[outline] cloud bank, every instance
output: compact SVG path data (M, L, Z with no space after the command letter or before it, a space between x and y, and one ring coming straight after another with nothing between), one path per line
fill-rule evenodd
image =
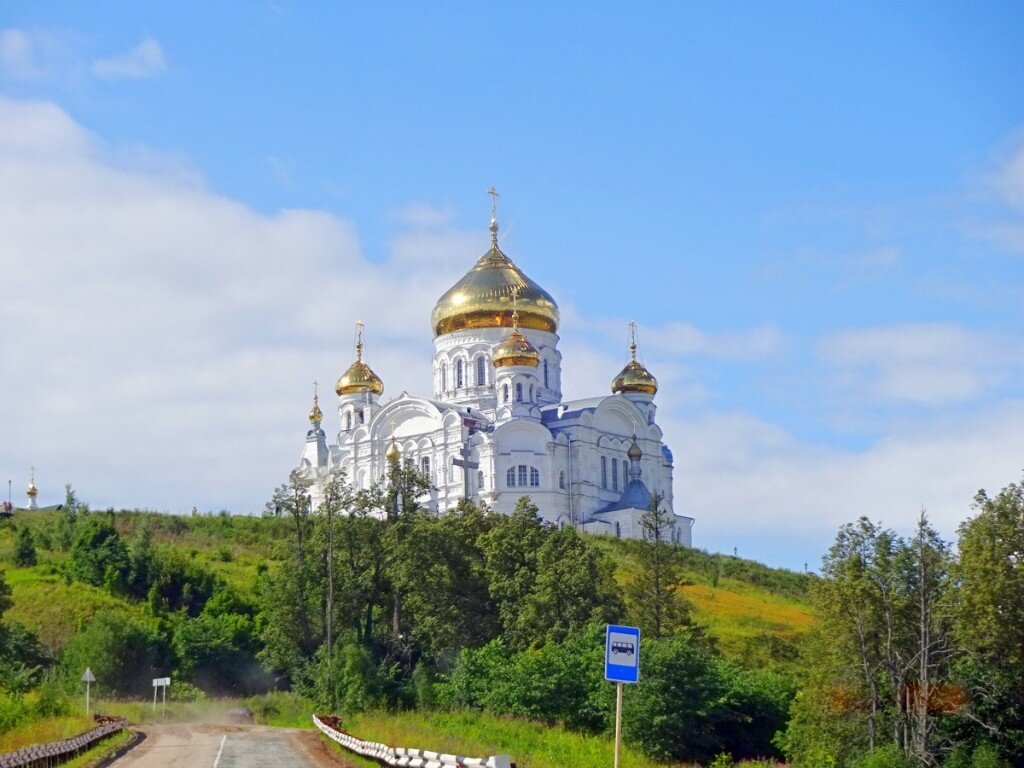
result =
M386 383L385 397L429 390L431 345L429 314L434 301L486 247L486 232L463 232L451 224L453 214L412 200L382 264L365 259L352 221L322 211L287 210L269 216L206 188L198 171L171 161L130 166L53 103L0 100L0 202L0 430L0 468L21 487L34 464L44 503L58 501L67 480L93 505L256 512L299 457L314 378L328 391L350 360L353 322L367 322L367 358ZM682 321L640 329L644 359L661 381L658 415L677 460L677 509L696 518L695 543L789 565L814 564L839 524L864 513L908 528L922 503L950 535L979 487L998 488L1021 474L1024 406L1019 385L1020 359L1003 352L1021 339L999 338L952 323L927 323L844 329L804 343L774 325L712 332ZM566 397L600 395L626 359L624 318L582 317L573 306L563 306ZM807 435L766 413L783 380L789 408L805 420L824 421L852 400L874 427L853 444ZM714 391L715 377L738 373L753 380L754 401L723 404ZM327 428L336 429L336 415L327 407ZM446 272L438 264L464 265Z

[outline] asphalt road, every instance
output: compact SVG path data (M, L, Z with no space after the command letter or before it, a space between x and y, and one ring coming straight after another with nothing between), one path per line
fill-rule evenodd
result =
M115 768L322 768L344 765L326 747L314 731L259 726L212 724L140 725L133 728L144 735L144 739L125 755L111 764Z

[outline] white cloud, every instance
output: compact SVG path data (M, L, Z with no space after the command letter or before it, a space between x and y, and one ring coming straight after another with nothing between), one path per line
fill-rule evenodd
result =
M0 74L15 80L40 80L51 76L55 61L61 58L66 51L61 36L53 32L7 28L0 31Z
M93 73L99 78L108 80L125 79L142 79L152 77L166 71L166 65L163 49L158 41L150 37L146 37L136 47L125 53L107 58L96 59L92 66Z
M840 390L860 400L878 400L936 406L974 400L999 386L1012 371L1020 369L1020 364L1010 345L993 334L971 331L953 323L905 323L888 326L846 330L826 336L818 345L819 356L832 370L833 380Z
M44 502L57 501L67 480L94 506L134 505L179 511L226 508L256 512L299 457L313 378L328 390L351 360L352 323L367 322L367 359L385 381L386 396L429 390L431 341L428 317L434 301L486 248L487 233L454 230L447 212L420 205L405 211L384 263L366 260L350 221L321 212L295 209L268 216L208 190L193 168L133 150L125 163L52 104L0 99L0 179L0 259L4 298L0 303L0 473L24 482L33 464ZM694 540L701 546L755 552L771 562L814 562L840 523L865 513L899 526L925 504L948 533L965 513L977 487L998 488L1020 475L1024 404L1007 398L955 416L908 418L863 447L845 449L807 440L754 414L710 409L696 359L734 364L775 360L786 341L771 325L728 333L709 333L683 323L641 328L641 346L660 381L659 420L676 457L678 510L698 517ZM976 379L923 397L937 403L990 387L985 360L1000 350L991 337L954 326L923 324L846 332L829 338L821 348L832 371L874 388L874 397L922 397L919 380L959 365ZM601 394L626 359L624 320L578 317L572 306L563 306L566 396ZM327 407L327 429L337 424Z

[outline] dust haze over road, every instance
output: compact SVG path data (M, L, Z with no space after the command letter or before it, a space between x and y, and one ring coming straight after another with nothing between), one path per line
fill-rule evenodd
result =
M314 768L338 767L345 764L330 753L315 731L261 726L199 723L145 725L133 727L145 736L140 744L111 764L115 768Z

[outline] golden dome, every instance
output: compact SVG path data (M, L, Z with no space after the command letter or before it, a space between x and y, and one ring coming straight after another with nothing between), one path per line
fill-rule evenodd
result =
M613 393L642 393L654 396L658 388L657 380L648 370L645 366L636 359L637 348L636 337L636 322L630 322L630 335L631 341L630 345L631 359L615 378L612 383L611 389Z
M551 295L523 273L516 264L501 251L497 243L498 221L491 219L491 248L469 271L438 300L432 312L431 321L435 336L464 329L512 327L512 303L513 289L518 288L519 323L522 327L556 333L560 318L559 310Z
M341 376L336 383L336 392L339 396L365 392L371 392L379 396L384 392L383 382L362 359L363 341L363 325L360 321L357 325L356 359L352 364Z
M385 458L390 462L396 462L400 460L401 452L393 436L392 435L391 441L385 452Z
M323 421L323 414L318 403L318 396L314 395L313 407L309 413L309 421L315 425Z
M38 490L34 484L31 481L27 488L26 492L29 497L34 498L38 496Z
M508 338L494 347L492 354L494 366L498 368L509 366L522 365L537 367L540 361L539 353L533 345L515 328Z

